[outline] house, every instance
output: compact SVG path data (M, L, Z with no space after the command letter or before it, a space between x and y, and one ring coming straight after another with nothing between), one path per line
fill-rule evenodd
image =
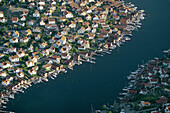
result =
M85 6L86 4L85 0L84 2L83 0L80 4L81 7Z
M98 15L94 15L93 17L93 21L98 21L99 19Z
M93 33L96 33L96 28L94 28L90 31Z
M41 32L41 29L38 27L33 27L33 32Z
M81 38L79 38L77 42L78 44L82 44L83 43L83 39Z
M86 28L82 27L78 30L78 34L84 34L85 30L85 29Z
M88 14L85 16L86 20L91 20L91 15Z
M20 41L24 43L28 42L29 40L29 38L27 37L23 37L25 38L21 38Z
M80 44L86 48L90 48L90 46L89 41L84 40L82 44Z
M164 109L165 113L170 113L170 106L166 106L165 111Z
M41 48L45 48L47 46L47 42L42 42L44 43L40 43L39 46Z
M8 86L10 84L10 80L8 79L3 81L2 82L3 87L4 86Z
M60 50L61 53L68 53L69 51L66 47L62 47Z
M39 52L33 52L32 55L35 56L39 54Z
M62 59L67 59L67 60L71 58L70 54L68 53L62 53L61 56Z
M4 16L4 15L3 11L0 11L0 18L3 18Z
M66 65L69 67L75 66L73 65L75 64L73 60L70 59L66 61L65 64Z
M45 56L49 55L49 49L44 49L42 52L43 56Z
M26 21L26 17L24 16L23 16L19 19L22 21Z
M57 55L51 57L47 57L54 62L56 63L60 63L61 57Z
M15 56L10 56L9 59L11 62L19 62L19 56L17 55L13 55Z
M22 72L24 70L21 68L17 68L16 70L15 68L15 73Z
M38 10L41 10L39 11L43 10L43 5L38 5Z
M34 34L35 39L36 41L40 40L41 37L40 34Z
M76 22L72 21L71 20L68 24L69 27L71 28L75 28L76 26Z
M23 51L17 51L17 53L16 54L20 57L18 58L23 57L25 56L25 52Z
M88 52L80 52L77 54L83 57L86 57L87 59L88 55Z
M150 83L153 84L157 84L158 83L158 79L150 79Z
M0 18L0 22L4 23L7 22L7 18Z
M73 36L69 37L68 36L68 41L71 42L75 42L75 39L77 39Z
M55 19L48 19L48 23L51 24L55 24Z
M52 65L50 64L46 64L42 66L44 69L49 70L51 69Z
M89 26L87 26L86 28L85 26L85 30L90 32L91 31L91 27Z
M33 13L33 17L40 17L40 14L38 10L37 10Z
M14 37L15 37L19 38L20 34L18 31L16 31L11 35Z
M55 48L57 48L61 46L63 44L58 40L54 45Z
M141 107L150 106L150 102L141 101L140 104Z
M18 23L18 17L12 17L12 23Z
M72 47L71 44L67 43L63 46L63 47L68 49L69 51Z
M124 8L120 8L119 11L121 13L127 13L128 11L128 10Z
M36 63L38 59L36 56L30 56L32 57L28 57L29 62L30 61L34 61L32 62Z
M22 78L24 77L24 72L20 72L16 73L17 77Z
M40 21L40 26L45 26L45 23L43 19Z
M148 92L148 90L146 89L142 89L139 93L139 94L146 95Z
M4 57L4 54L2 53L0 53L0 58Z
M54 71L59 71L60 69L60 67L56 65L52 65L52 69L56 70Z
M55 37L52 37L49 41L49 43L55 43L56 42Z
M32 69L28 70L28 72L30 75L34 75L38 73L37 72L35 69Z
M50 10L51 8L54 12L56 9L57 8L53 5L51 5Z
M15 37L9 40L11 44L12 43L18 43L18 39L19 38Z
M29 22L28 20L28 25L33 26L34 24L34 20L30 20Z
M78 49L79 50L85 50L86 48L86 47L82 45L80 46L79 44Z
M25 33L27 36L32 35L32 31L29 29L28 28L25 32Z
M11 66L9 61L4 62L0 63L0 67L5 68L7 68Z
M66 11L66 6L64 5L62 5L61 4L60 9L62 12L65 11Z
M3 78L5 78L7 75L6 71L1 71L0 73L0 77Z
M63 35L59 41L62 42L60 43L64 45L66 42L66 37L64 36Z
M34 67L31 68L35 70L37 71L39 68L38 66L34 66Z
M66 17L59 16L61 17L57 18L61 21L59 22L65 22L66 21Z
M74 61L80 61L81 60L80 55L74 55L73 58Z
M113 15L112 18L116 20L120 20L120 17L117 15Z
M70 11L66 11L63 13L66 17L67 18L72 18L73 16L73 15Z
M34 66L34 62L32 61L26 61L26 65L27 67L31 67Z
M55 52L55 49L52 45L49 49L50 52Z
M157 99L156 102L158 104L163 104L167 103L168 100L169 99L164 96L160 96L162 97L159 97L158 101Z

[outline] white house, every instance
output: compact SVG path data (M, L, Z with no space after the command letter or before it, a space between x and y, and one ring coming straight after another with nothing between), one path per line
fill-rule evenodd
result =
M10 57L9 56L9 60L12 62L19 62L19 56L17 55L15 55Z
M8 86L10 84L10 80L7 79L7 80L2 81L2 85L4 86Z
M0 67L5 68L6 68L10 67L10 63L11 62L8 61L0 63Z
M33 12L33 17L40 17L40 14L38 10L36 10L34 14Z
M31 69L29 70L28 71L28 72L30 75L37 74L36 70L35 69Z
M16 73L17 77L21 78L24 77L24 72L20 72Z
M55 24L55 19L48 19L48 23L51 24Z
M62 59L67 59L67 60L71 58L70 54L68 53L62 53L61 56Z
M45 26L45 23L42 19L40 22L40 26Z
M3 78L5 78L7 75L6 71L1 71L0 73L0 77Z
M37 62L38 58L36 56L32 56L28 58L30 60L28 61L33 61L34 63Z
M0 11L0 18L3 18L4 16L4 15L3 11Z
M32 61L26 61L26 65L27 67L31 67L34 66L34 62Z

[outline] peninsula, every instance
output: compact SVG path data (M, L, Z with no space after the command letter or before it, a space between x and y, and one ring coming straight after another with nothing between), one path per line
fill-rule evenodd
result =
M73 66L82 64L82 62L86 62L95 63L95 56L102 56L105 54L111 54L112 50L121 45L125 42L130 40L132 35L132 31L141 27L140 20L144 19L144 10L137 10L137 7L130 3L124 3L124 1L106 0L86 0L82 1L78 0L72 1L74 0L0 0L0 83L0 107L5 108L9 98L14 98L14 94L20 92L24 93L24 89L27 89L33 83L39 83L43 81L47 82L49 78L54 79L58 74L62 72L66 73L68 69L73 70Z
M170 111L170 62L170 49L164 51L164 57L160 58L155 57L154 59L148 61L147 63L140 65L138 69L130 74L127 78L129 81L127 86L123 88L121 93L119 93L119 95L118 99L120 99L120 102L118 103L115 102L113 105L103 105L100 110L96 110L95 113L114 113L116 112L123 113L169 113Z

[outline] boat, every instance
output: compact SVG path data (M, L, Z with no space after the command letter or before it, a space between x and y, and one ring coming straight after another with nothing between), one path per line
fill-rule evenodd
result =
M90 61L90 63L95 63L95 61Z
M130 89L126 88L121 89L124 91L128 91Z
M14 94L10 94L9 97L9 98L14 99Z
M1 106L4 108L6 108L6 106Z
M124 98L120 97L116 97L121 100Z
M54 80L54 78L52 77L50 78Z
M119 95L123 95L124 96L128 94L129 93L119 93Z
M127 38L126 36L125 41L130 41L131 40L128 36Z
M42 80L47 82L49 80L47 78L43 78Z
M144 13L144 10L139 10L139 13Z
M105 53L110 54L112 54L108 51Z

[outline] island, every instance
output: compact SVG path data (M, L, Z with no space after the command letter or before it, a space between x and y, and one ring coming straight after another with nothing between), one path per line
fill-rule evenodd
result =
M141 27L140 21L144 19L144 10L137 10L137 7L130 3L126 3L120 0L116 1L116 0L67 0L0 0L0 107L5 109L10 97L14 99L14 94L20 92L24 93L24 89L26 89L32 85L43 81L47 82L49 78L54 79L60 73L66 73L68 69L73 70L73 66L82 64L82 62L86 62L95 63L95 56L102 56L105 54L110 54L117 46L120 47L124 43L131 40L132 35L132 31L137 30Z
M160 58L155 57L154 59L148 61L147 63L140 65L138 69L130 74L127 78L129 81L128 85L121 90L123 91L119 93L119 95L118 99L121 101L117 103L116 101L111 105L104 105L98 110L92 112L97 113L169 113L170 111L170 49L168 50L163 51L164 55L164 57Z

